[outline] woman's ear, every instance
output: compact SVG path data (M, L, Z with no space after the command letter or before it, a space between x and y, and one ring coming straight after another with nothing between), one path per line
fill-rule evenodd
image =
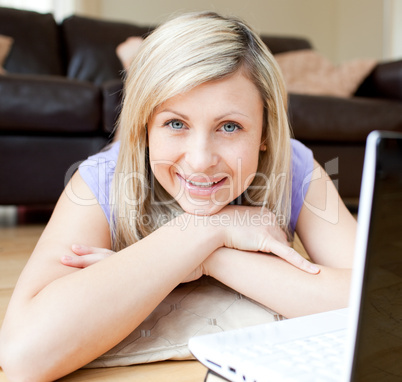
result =
M266 144L262 143L261 143L260 147L260 151L264 152L268 149L267 148Z

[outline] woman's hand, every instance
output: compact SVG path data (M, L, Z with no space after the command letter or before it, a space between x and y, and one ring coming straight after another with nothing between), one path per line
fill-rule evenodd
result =
M224 228L224 246L230 248L247 251L260 252L274 254L300 269L313 274L319 273L320 269L315 265L311 263L293 249L287 240L286 234L277 224L275 215L266 208L238 206L227 206L218 213L219 217L213 221L219 226ZM108 257L115 252L108 249L77 245L73 245L72 250L76 256L64 256L61 260L63 265L79 268L85 268ZM195 270L185 278L182 282L189 282L197 279L206 273L204 265L200 264Z
M73 245L72 250L76 256L63 256L61 259L61 263L67 266L78 268L85 268L98 262L106 258L115 253L114 251L108 249L79 245Z
M298 268L309 273L317 274L321 271L316 265L311 263L293 249L287 241L286 235L280 228L276 221L275 215L266 208L257 207L235 206L227 206L218 213L221 217L222 222L225 222L224 227L224 246L230 248L247 251L268 253L273 254L283 259Z

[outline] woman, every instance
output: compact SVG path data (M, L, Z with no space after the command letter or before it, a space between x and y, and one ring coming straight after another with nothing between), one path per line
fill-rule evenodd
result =
M330 179L313 159L310 151L298 142L290 139L290 131L286 115L286 94L280 72L272 56L254 32L241 21L225 18L213 13L197 13L181 16L164 24L145 40L128 73L124 102L115 143L105 151L85 161L70 181L19 280L10 303L0 337L0 363L10 380L53 380L79 368L107 351L133 331L178 284L196 279L205 274L289 317L347 306L356 223L341 201ZM293 250L289 244L295 230L314 263L310 263Z

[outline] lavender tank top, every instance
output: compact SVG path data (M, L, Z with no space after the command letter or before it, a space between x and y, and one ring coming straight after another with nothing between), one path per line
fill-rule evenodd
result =
M97 202L101 207L109 223L110 221L110 187L115 171L120 145L118 141L109 147L108 149L90 157L79 165L79 172L81 176L93 193ZM310 182L313 169L313 155L310 149L297 140L291 139L292 153L292 187L291 208L290 231L294 232L301 208Z

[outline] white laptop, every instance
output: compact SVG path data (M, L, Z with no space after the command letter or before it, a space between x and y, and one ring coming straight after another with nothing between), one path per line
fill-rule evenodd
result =
M358 228L349 308L230 331L190 338L189 348L196 358L214 372L231 381L248 382L275 381L362 381L367 382L402 381L402 133L375 132L370 134L367 140L358 215Z

